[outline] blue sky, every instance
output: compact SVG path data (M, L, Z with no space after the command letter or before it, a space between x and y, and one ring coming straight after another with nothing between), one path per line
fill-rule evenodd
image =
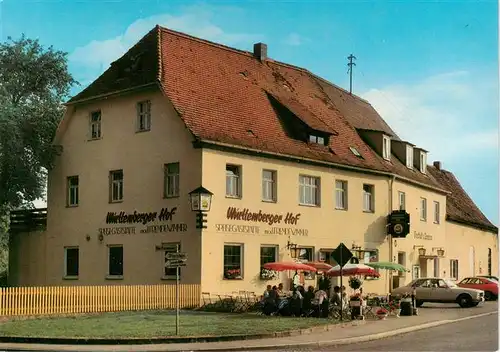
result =
M358 58L354 74L354 93L368 99L401 137L430 151L429 160L441 160L444 168L454 172L466 190L490 219L498 225L498 109L498 3L494 1L287 1L139 1L64 0L56 1L0 0L0 38L19 37L22 33L69 53L70 70L82 86L74 89L74 94L89 83L152 27L157 24L245 50L252 50L253 42L262 41L268 44L268 55L274 59L301 66L343 87L348 88L347 57L351 52Z

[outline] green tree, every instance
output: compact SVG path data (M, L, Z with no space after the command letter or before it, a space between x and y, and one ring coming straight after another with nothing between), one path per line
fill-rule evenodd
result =
M63 101L68 97L70 89L76 82L68 71L67 62L67 53L55 50L51 47L43 47L38 41L27 38L23 35L20 39L14 40L9 37L7 41L0 44L0 237L0 246L5 245L5 233L2 237L2 221L10 209L29 205L36 199L44 197L47 170L51 168L57 150L52 143L57 127L64 113Z

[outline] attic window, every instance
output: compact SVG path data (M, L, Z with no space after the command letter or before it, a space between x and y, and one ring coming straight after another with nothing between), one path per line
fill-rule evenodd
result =
M325 142L325 138L323 137L318 136L314 135L309 135L309 142L312 143L320 144L322 145L326 145Z
M357 157L362 158L362 156L359 152L355 147L349 147L350 151Z
M426 173L427 157L426 153L422 151L420 153L420 172L424 174Z
M407 168L412 169L413 169L413 147L409 145L407 145L406 148L406 164Z
M383 138L383 158L386 160L390 160L391 152L391 140L389 136L384 135Z

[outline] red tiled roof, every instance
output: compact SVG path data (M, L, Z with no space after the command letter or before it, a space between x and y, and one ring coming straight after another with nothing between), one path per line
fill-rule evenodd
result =
M428 172L431 173L436 180L451 193L447 197L447 207L446 212L448 221L449 220L467 224L493 232L498 233L498 228L490 222L476 205L463 188L453 173L442 169L440 170L433 166L428 166Z
M271 60L259 61L252 53L231 48L157 26L144 37L92 84L68 102L71 103L149 84L158 83L194 136L199 140L223 143L286 155L392 173L435 188L444 189L443 185L435 179L434 173L422 174L418 171L409 169L394 156L388 162L372 150L359 136L356 129L366 129L382 131L398 139L395 133L368 102L334 85L304 69ZM284 125L282 118L271 102L269 94L312 129L331 133L328 146L317 145L291 138ZM350 147L356 148L363 158L357 157L350 151Z

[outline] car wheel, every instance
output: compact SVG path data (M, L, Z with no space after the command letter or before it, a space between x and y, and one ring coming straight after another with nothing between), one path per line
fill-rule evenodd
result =
M470 307L472 304L472 299L470 295L465 294L461 294L457 299L457 302L460 306L462 308Z
M490 291L486 291L484 295L485 296L485 300L488 301L489 301L493 300L493 296L494 296Z

